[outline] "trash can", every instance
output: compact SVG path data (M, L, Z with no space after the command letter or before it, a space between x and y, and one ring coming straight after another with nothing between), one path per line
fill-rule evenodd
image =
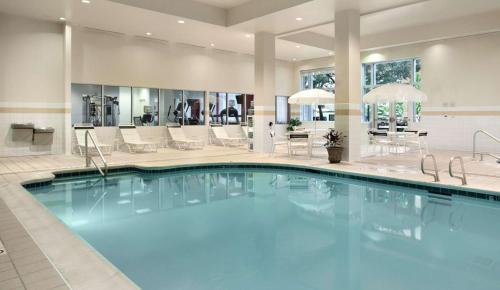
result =
M20 124L16 123L12 123L11 125L12 133L12 141L17 142L27 142L31 143L33 139L33 136L34 124L30 123Z
M53 144L53 140L54 128L48 127L44 128L36 128L34 129L33 140L33 145L51 145Z

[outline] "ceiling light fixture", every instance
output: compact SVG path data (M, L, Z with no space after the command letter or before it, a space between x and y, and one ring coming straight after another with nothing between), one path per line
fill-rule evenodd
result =
M82 3L86 4L90 4L92 2L89 0L81 0Z
M296 48L300 48L301 46L300 45L296 45Z
M291 60L295 61L298 59L294 58Z
M215 47L215 44L213 43L210 44L211 47Z
M304 19L302 17L298 17L294 19L297 21L301 21Z
M251 34L245 34L245 36L246 38L250 38L251 36Z
M148 36L151 36L153 34L150 32L146 32L147 37Z
M185 22L184 20L178 20L177 23L182 24L186 23Z
M60 21L64 21L67 19L64 17L60 17L59 19Z
M333 52L329 52L328 55L333 55Z

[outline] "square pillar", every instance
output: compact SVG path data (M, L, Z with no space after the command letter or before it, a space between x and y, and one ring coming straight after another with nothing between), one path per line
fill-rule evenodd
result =
M260 32L255 34L255 88L254 107L255 113L254 136L254 152L270 152L272 141L269 134L269 121L274 123L275 115L275 38L274 34L265 32Z
M359 9L349 7L344 10L340 9L335 12L335 71L336 75L335 104L335 128L344 133L347 137L343 145L344 149L342 160L351 162L360 160L361 146L361 114L360 110L361 106L361 71L360 48L360 16Z
M72 82L71 73L72 44L72 27L67 23L64 28L64 89L65 110L64 111L64 134L63 132L64 140L64 153L69 156L72 152L72 138L71 109L71 80Z

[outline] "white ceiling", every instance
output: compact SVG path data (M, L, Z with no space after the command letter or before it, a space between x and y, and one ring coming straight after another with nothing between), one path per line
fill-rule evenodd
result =
M236 7L243 4L247 2L249 2L252 0L195 0L193 1L198 2L206 4L220 8L227 9L231 8Z
M0 0L0 11L40 19L55 21L61 16L74 25L122 33L128 35L145 36L145 32L152 32L152 37L172 42L185 43L210 48L211 43L215 44L215 48L242 53L253 54L253 33L264 31L277 34L276 51L277 58L285 60L300 60L328 56L333 48L334 36L334 13L336 0L193 0L153 0L141 2L126 0L91 0L92 4L84 4L79 0ZM401 43L416 42L459 35L463 33L470 34L488 31L500 31L500 0L360 0L362 47L366 49ZM185 20L184 24L176 23L180 19ZM141 8L136 7L135 3L141 3ZM294 20L301 16L302 21Z

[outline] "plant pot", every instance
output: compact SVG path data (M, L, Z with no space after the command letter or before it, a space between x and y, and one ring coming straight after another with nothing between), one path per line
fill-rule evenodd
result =
M340 163L341 161L343 149L343 147L326 147L326 148L328 152L328 159L330 163Z

